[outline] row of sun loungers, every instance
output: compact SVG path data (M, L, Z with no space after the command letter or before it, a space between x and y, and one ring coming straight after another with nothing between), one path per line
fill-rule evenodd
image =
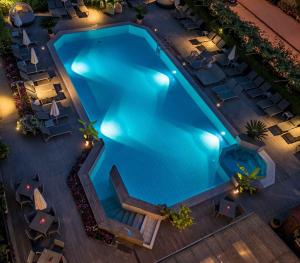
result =
M70 16L68 17L73 18L77 17L77 14L73 5L70 0L65 1L64 3L60 0L48 0L48 8L53 17L59 17ZM77 2L75 6L78 10L80 14L78 15L81 17L88 16L89 12L84 3L83 0L77 0Z

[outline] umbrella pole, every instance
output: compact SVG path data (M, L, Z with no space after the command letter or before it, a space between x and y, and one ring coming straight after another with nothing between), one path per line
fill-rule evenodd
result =
M37 73L37 65L35 63L35 67Z

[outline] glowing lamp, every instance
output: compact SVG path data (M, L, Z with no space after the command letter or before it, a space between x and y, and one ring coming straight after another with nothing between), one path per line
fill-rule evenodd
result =
M222 106L220 105L222 104L218 103L216 105L218 108Z
M159 72L158 72L154 75L154 79L156 83L162 86L164 86L168 87L170 82L169 77L166 75Z
M101 125L100 129L101 133L107 137L112 139L116 138L121 134L121 130L119 124L113 121L104 121Z
M238 189L234 189L236 190L233 190L233 194L235 195L239 194L239 190Z
M177 72L176 70L173 70L172 73L173 74L175 75Z
M220 144L220 140L219 139L216 135L206 132L202 134L201 135L201 139L206 146L211 149L219 149Z
M82 75L88 72L90 71L88 70L90 70L88 65L86 63L80 62L73 62L71 66L71 69L76 73L80 75Z
M226 132L225 131L221 131L221 135L224 136L226 135Z

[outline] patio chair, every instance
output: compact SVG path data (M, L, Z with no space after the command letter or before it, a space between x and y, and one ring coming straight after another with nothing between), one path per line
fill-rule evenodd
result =
M247 90L255 89L261 86L264 82L265 81L263 77L259 76L256 77L251 81L245 83L241 83L241 84L244 88L244 91L249 91Z
M34 113L34 115L40 120L46 121L52 119L58 120L65 119L69 117L70 107L64 107L60 105L62 104L58 104L59 114L60 112L59 116L55 117L51 116L50 113L50 109L46 110L41 107L41 110L35 110L33 107Z
M53 98L57 96L58 95L56 90L53 84L51 83L44 84L35 86L32 82L28 81L25 81L24 84L26 91L27 95L31 98L39 100L45 100L43 99Z
M58 253L62 253L64 249L65 245L64 242L58 239L54 239L52 245L51 243L50 249Z
M193 10L189 8L185 9L184 9L175 15L174 18L178 20L186 19L193 14Z
M264 82L260 87L256 89L252 89L247 91L246 94L252 98L257 98L257 97L265 95L272 87L270 83L268 82Z
M281 136L289 143L294 143L298 141L300 141L300 127L296 127L298 128L295 128L291 130L287 133Z
M16 193L15 198L17 202L20 206L22 208L27 205L33 206L33 203L31 199L25 196L21 195L18 193Z
M22 71L20 71L20 75L23 80L28 81L36 82L44 80L49 80L52 78L48 75L50 74L47 72L48 71L39 73L29 75Z
M239 85L238 85L232 90L230 90L223 92L218 93L217 96L219 99L220 100L223 102L231 99L238 98L242 91L243 91L243 87L242 87Z
M225 84L213 87L212 90L215 94L216 94L229 91L236 87L237 83L238 84L236 80L234 79L229 79Z
M26 263L34 263L38 261L39 256L32 250L30 250L27 258Z
M279 123L276 125L275 126L281 133L288 132L288 131L293 129L299 126L300 126L300 116L296 116L291 119L280 123Z
M49 229L47 233L47 236L56 235L60 235L60 221L58 220L54 222Z
M173 10L171 11L171 15L174 17L182 12L186 12L189 8L190 7L186 4L182 5L175 5L175 10Z
M276 93L269 98L258 101L256 104L260 109L265 109L274 105L275 104L277 104L282 98L280 94L278 93Z
M29 229L25 229L25 233L28 238L33 241L38 241L38 240L43 238L43 235L33 230Z
M200 19L199 18L196 22L184 25L184 26L187 31L196 30L200 28L204 23L204 21Z
M244 63L238 64L234 64L234 66L233 67L229 67L225 69L224 70L225 74L229 77L233 77L238 76L244 74L245 71L247 70L248 66L247 64L243 62Z
M284 99L282 99L279 103L265 109L264 108L264 112L270 116L270 117L273 116L277 115L281 113L289 107L290 103Z
M219 83L220 82L224 80L226 76L225 75L224 73L217 65L213 64L211 68L205 69L201 69L196 72L196 76L199 81L200 81L202 85L206 86Z
M40 127L40 130L42 134L42 136L45 142L47 142L51 139L55 137L60 136L66 134L71 134L72 132L71 126L68 124L63 124L65 125L60 125L47 128L43 126Z
M193 39L190 39L190 42L194 45L198 45L205 42L210 41L217 35L215 32L212 31L207 34Z
M32 212L24 214L24 218L25 222L29 225L32 221L36 214L35 210L34 212Z

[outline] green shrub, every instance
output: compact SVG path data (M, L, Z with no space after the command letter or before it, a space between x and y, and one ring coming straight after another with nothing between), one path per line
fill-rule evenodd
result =
M192 225L194 220L192 216L192 212L190 208L185 205L182 205L179 210L178 212L169 208L165 206L162 207L162 214L168 218L173 226L180 230L183 230L191 226Z
M4 19L3 14L0 9L0 55L3 56L7 55L10 51L11 41L11 36L9 30L5 27L5 23Z

